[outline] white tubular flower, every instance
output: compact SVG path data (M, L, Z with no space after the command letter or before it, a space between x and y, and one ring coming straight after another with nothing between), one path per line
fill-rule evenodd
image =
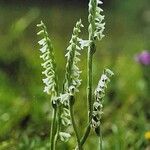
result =
M103 22L104 18L103 14L102 16L101 13L102 12L104 11L98 6L103 3L101 2L103 1L97 0L90 0L89 5L89 15L88 19L90 24L89 25L89 39L92 40L101 40L104 36L103 32L105 28L105 23Z
M81 49L84 49L84 47L88 47L90 45L91 41L87 40L85 40L79 39L79 44L80 42Z
M47 31L46 27L42 21L41 22L41 23L36 26L42 30L36 34L41 35L42 35L42 39L38 42L41 47L40 50L42 54L41 54L40 58L42 58L44 62L41 64L44 69L46 69L41 73L45 75L45 79L44 77L43 82L45 84L44 91L45 92L53 97L56 97L57 95L58 88L57 81L56 70L56 66L54 57L53 48L52 44Z
M80 60L78 57L80 55L79 50L81 50L81 47L79 43L80 41L79 36L78 38L80 31L81 33L81 27L83 27L82 22L81 24L81 20L79 20L76 24L75 28L74 26L72 37L70 41L70 44L67 49L68 52L67 53L65 56L67 57L66 71L65 75L64 90L65 92L69 93L70 89L72 89L72 91L76 92L78 91L78 87L79 87L81 83L80 74L81 72L78 67L77 64Z
M59 134L61 141L66 142L68 141L71 136L69 133L64 132L60 132Z
M93 106L92 122L91 123L92 127L96 129L97 128L98 128L100 124L100 120L103 113L103 99L105 95L105 93L107 86L108 82L110 82L111 75L112 77L114 74L111 70L107 69L105 69L100 79L97 87L94 93L95 100Z
M63 108L61 117L61 121L62 125L66 126L67 127L71 125L70 112L67 108Z

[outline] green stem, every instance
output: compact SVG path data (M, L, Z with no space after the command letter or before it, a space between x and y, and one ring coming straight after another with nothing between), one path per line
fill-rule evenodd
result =
M74 111L72 102L70 100L70 108L69 106L70 110L70 113L72 124L76 137L78 145L78 149L81 150L82 150L82 147L80 143L80 139L77 129L76 122L75 124L74 112L73 114ZM73 95L72 98L74 99Z
M92 41L88 49L87 60L87 100L88 106L89 118L88 116L89 120L88 118L89 122L88 120L89 125L88 125L82 138L80 142L81 144L81 146L83 146L87 139L90 133L91 127L90 128L90 123L92 118L93 104L92 88L92 84L93 86L92 81L93 83L92 79L93 81L92 72L93 68L92 67L93 59L93 55L95 52L96 50L94 41L93 43ZM91 39L90 37L89 39Z
M101 130L102 132L101 128L101 124L99 127L99 134L100 132L99 138L100 150L103 150L102 143L102 134Z
M94 41L93 43L92 41L88 49L87 62L87 98L89 109L88 108L89 114L89 123L91 120L92 116L93 104L92 89L93 81L93 77L92 73L93 69L92 65L93 61L93 55L95 52L96 50Z
M55 150L55 146L56 142L55 140L56 126L57 128L56 123L57 109L58 108L54 108L53 110L52 121L51 129L50 142L51 145L50 150Z
M90 125L88 125L83 136L84 137L82 137L80 142L81 146L83 146L87 139L90 133L91 128Z
M87 76L87 96L89 108L88 111L89 109L89 123L91 119L92 105L92 60L91 51L89 47L88 54L88 61L87 59L88 63L87 61L88 65L88 68L87 73L88 71Z
M86 129L84 134L80 141L80 145L83 146L87 139L90 133L91 128L90 125L91 124L89 124ZM76 147L77 149L77 146Z
M55 138L56 144L57 144L58 139L61 126L61 113L62 107L61 104L58 108L57 117L57 130Z

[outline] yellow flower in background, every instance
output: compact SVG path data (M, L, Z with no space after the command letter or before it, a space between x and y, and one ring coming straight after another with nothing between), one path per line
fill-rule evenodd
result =
M150 140L150 131L145 132L145 136L144 134L145 138L145 139Z

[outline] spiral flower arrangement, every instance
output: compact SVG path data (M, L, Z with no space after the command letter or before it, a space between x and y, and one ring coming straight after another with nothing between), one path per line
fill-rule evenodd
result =
M78 91L78 87L79 87L81 83L80 74L81 72L78 67L77 64L80 60L79 55L80 57L80 52L79 52L81 49L81 47L79 43L80 42L79 33L81 32L81 28L83 27L81 20L81 18L76 24L75 28L74 26L72 37L69 43L70 43L70 44L67 49L67 51L68 51L66 55L65 55L67 59L66 70L65 76L64 89L65 92L69 92L74 91L74 92Z
M107 90L107 85L110 81L110 79L114 74L111 70L107 69L106 68L103 72L103 73L100 79L96 89L95 88L94 96L95 100L93 106L93 111L91 124L94 129L98 128L100 124L100 120L102 116L103 112L103 101L105 96L106 88Z
M44 62L41 64L44 69L45 70L41 73L45 75L45 79L44 77L43 82L45 84L44 91L45 92L48 94L49 94L53 97L57 96L58 87L57 84L56 66L56 65L54 57L53 47L47 31L46 27L42 21L41 22L41 23L36 26L39 27L41 29L37 34L42 36L42 39L38 42L41 47L40 50L42 54L41 54L40 58L42 58Z
M98 6L103 3L101 2L103 1L97 0L90 0L89 5L89 14L88 18L89 24L89 36L90 40L101 40L104 36L103 32L105 28L105 23L103 23L104 17L104 15L100 15L102 14L100 13L104 11Z
M79 87L81 83L80 74L81 72L78 67L77 64L80 60L79 55L80 55L79 51L81 50L81 47L79 43L80 40L79 35L80 31L81 33L81 29L83 26L81 20L81 18L76 24L76 26L74 27L72 36L70 42L69 42L70 44L67 49L67 54L65 55L67 59L66 70L64 84L64 89L63 89L64 94L61 95L61 102L63 106L61 117L62 123L62 125L66 126L66 128L70 126L72 121L72 119L70 107L72 107L73 103L71 102L74 100L74 96L75 92L78 92L78 87ZM70 137L70 134L65 132L61 132L60 136L65 135L66 135L65 138L61 138L61 139L65 139L66 142Z

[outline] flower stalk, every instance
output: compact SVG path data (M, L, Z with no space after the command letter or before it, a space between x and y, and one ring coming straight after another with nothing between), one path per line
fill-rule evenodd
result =
M88 17L89 25L88 29L89 33L89 41L91 41L88 47L87 62L87 93L87 97L89 108L89 122L91 121L92 113L93 98L92 95L93 80L93 76L92 71L93 73L93 66L92 68L93 62L93 56L96 51L95 41L97 40L101 40L104 36L103 34L105 23L102 23L104 16L101 15L102 10L103 11L100 7L99 9L99 4L101 4L103 3L99 0L90 0L89 5L89 15Z
M74 114L74 109L73 104L74 106L75 99L73 95L70 95L70 113L72 124L76 137L78 145L78 149L81 150L82 150L82 146L80 142L80 138L79 135L75 121Z
M88 30L89 34L89 40L88 38L89 44L88 43L87 61L87 96L88 110L89 114L88 123L89 125L91 123L93 108L93 89L92 91L93 83L93 56L96 51L96 46L95 42L98 40L99 42L104 36L103 32L105 28L105 23L103 23L104 17L101 13L103 10L98 6L103 3L99 0L90 0L89 3L89 14L88 18L89 24ZM84 144L89 135L91 129L88 125L83 136L81 140L81 143Z
M51 150L55 150L55 142L56 144L55 136L57 129L57 98L56 98L58 95L58 84L56 70L56 65L54 56L53 47L47 31L46 27L42 21L41 22L41 23L36 26L40 28L40 30L37 34L42 36L42 39L38 42L41 47L40 50L42 54L41 54L40 58L42 58L44 62L41 64L44 70L42 73L43 74L44 74L46 78L43 79L43 83L45 84L44 91L46 93L49 95L50 95L53 108L52 122L51 129L50 141L51 145Z
M102 150L102 138L101 119L103 112L103 103L105 95L105 90L106 92L107 85L110 81L110 79L114 74L111 70L107 69L104 69L103 73L100 79L96 89L94 93L94 102L93 107L92 118L91 125L92 127L95 131L98 136L99 136L100 150Z
M79 79L80 75L81 72L77 66L77 63L81 60L77 57L81 54L78 52L82 49L81 48L79 44L80 41L79 34L81 32L81 28L83 27L81 20L79 20L76 24L75 28L74 26L72 37L70 41L70 45L68 46L67 51L68 51L66 55L67 59L66 69L64 85L63 88L65 93L69 95L68 98L68 108L70 112L70 117L71 121L76 137L78 145L79 150L81 150L79 134L78 133L75 121L73 112L74 106L75 97L75 93L78 92L78 87L79 87L81 83L81 79Z

